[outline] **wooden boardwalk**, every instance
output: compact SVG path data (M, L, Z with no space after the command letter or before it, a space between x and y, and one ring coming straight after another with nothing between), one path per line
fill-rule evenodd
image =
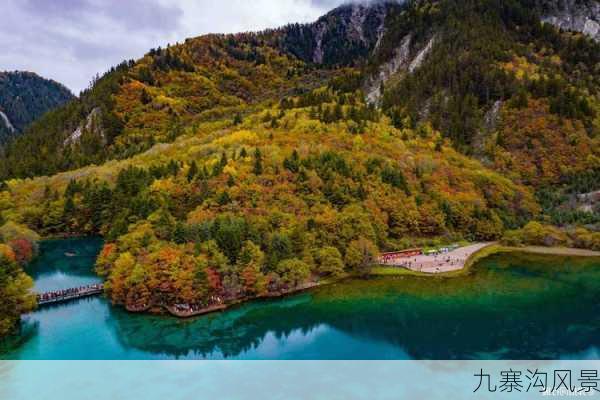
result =
M104 285L99 284L86 287L82 289L78 288L74 288L38 294L37 297L38 306L42 306L60 303L82 298L89 297L102 294L104 290Z

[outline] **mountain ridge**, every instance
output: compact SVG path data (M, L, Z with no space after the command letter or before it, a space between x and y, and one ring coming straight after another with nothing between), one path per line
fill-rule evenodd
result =
M245 46L259 46L304 64L299 71L299 63L284 74L302 73L309 79L310 70L321 69L323 73L339 67L357 67L364 71L363 86L370 103L381 104L383 97L381 87L401 69L411 73L421 64L434 46L433 37L444 38L433 31L442 28L446 22L438 15L453 12L444 1L417 0L403 3L388 1L344 5L330 12L313 23L288 25L282 28L267 30L263 32L232 35L211 35L190 39L179 45L159 50L164 54L151 53L137 62L128 61L114 68L94 85L85 96L88 100L80 100L79 105L71 110L61 110L63 125L52 129L34 127L30 136L34 146L38 146L40 138L34 136L52 135L61 137L47 150L52 153L75 150L78 162L66 160L52 161L14 171L10 164L2 176L23 176L40 173L50 173L65 169L61 165L76 167L91 162L97 163L107 158L122 157L146 149L154 143L179 134L177 118L157 129L162 132L156 137L148 137L134 143L114 143L114 139L139 129L128 127L128 122L114 112L114 98L123 87L119 82L133 78L152 87L153 71L169 69L192 71L198 65L216 66L211 54L205 53L203 46L214 49L222 48L214 55L227 58L234 71L239 70L241 63L260 65L264 62L264 52L255 49L238 51ZM89 143L76 149L72 146L64 148L69 136L82 127L92 111L100 108L102 122L92 134L83 136ZM598 3L592 0L562 0L550 1L529 0L515 3L522 8L531 7L538 12L536 19L546 10L546 20L550 21L549 13L560 9L562 2L588 5ZM244 103L260 97L256 90L229 101ZM189 111L176 112L175 116L194 113L198 107L190 104ZM167 52L182 54L169 60L164 59ZM219 72L206 70L209 80ZM237 40L240 47L233 52L221 50L236 47ZM13 152L26 151L18 143ZM149 56L154 59L148 68L145 64ZM130 69L138 70L138 76L132 75ZM227 92L227 87L219 87L221 91ZM398 60L408 62L404 67ZM501 4L498 9L509 7ZM40 139L51 142L52 138ZM243 85L251 86L247 80ZM289 78L283 75L279 80Z

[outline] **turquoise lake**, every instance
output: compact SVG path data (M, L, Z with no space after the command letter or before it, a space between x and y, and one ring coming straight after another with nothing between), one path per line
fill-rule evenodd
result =
M346 281L280 300L250 302L223 313L185 320L169 317L130 314L101 297L84 299L61 305L44 308L24 317L21 335L0 344L0 359L55 360L236 359L325 359L329 360L368 359L600 359L600 260L518 254L500 254L488 258L479 263L469 275L455 278L431 277L396 277ZM42 242L40 255L27 269L35 280L37 292L101 282L93 273L93 262L103 242L99 239L70 239ZM64 255L73 252L74 258Z

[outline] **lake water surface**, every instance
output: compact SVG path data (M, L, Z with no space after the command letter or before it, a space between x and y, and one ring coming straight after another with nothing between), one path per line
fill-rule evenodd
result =
M504 254L490 257L479 263L471 274L456 278L428 277L400 277L350 280L284 299L248 303L223 313L185 320L167 317L130 314L101 297L84 299L66 304L43 308L23 318L22 335L0 345L0 359L50 360L198 359L392 359L600 359L600 260L518 254ZM94 259L102 244L101 240L88 238L43 242L41 254L27 270L36 281L36 290L41 291L79 286L101 281L93 273ZM76 253L75 257L64 256L70 252Z

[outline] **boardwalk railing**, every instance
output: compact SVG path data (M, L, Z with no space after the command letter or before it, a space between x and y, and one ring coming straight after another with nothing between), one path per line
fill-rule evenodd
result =
M102 294L105 286L101 284L94 284L96 285L84 286L86 287L73 288L43 293L37 295L38 306L48 305L65 302L76 299Z

